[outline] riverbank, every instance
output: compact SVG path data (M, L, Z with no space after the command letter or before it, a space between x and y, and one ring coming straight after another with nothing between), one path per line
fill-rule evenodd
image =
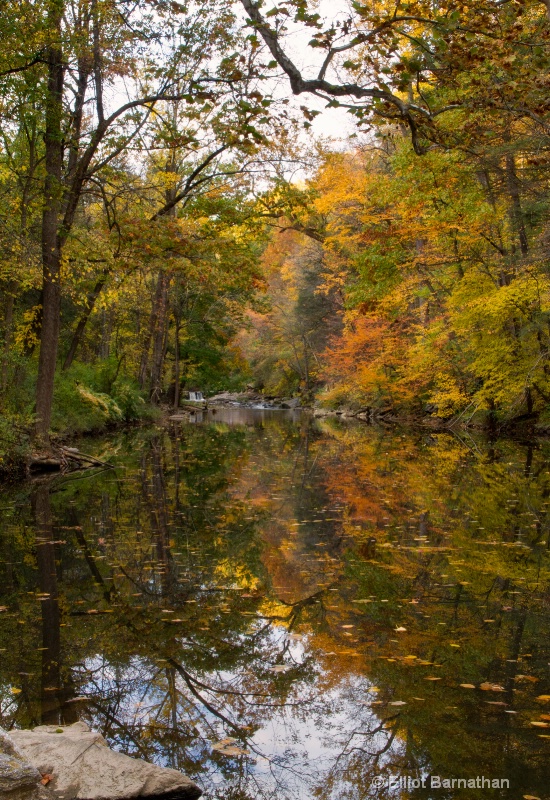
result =
M386 427L415 428L447 433L463 430L501 436L546 437L550 435L550 422L535 415L503 420L487 411L476 411L470 415L463 413L447 420L430 413L414 415L390 408L357 407L343 406L330 409L317 403L305 403L300 397L280 397L265 395L251 389L241 392L220 392L199 402L182 400L177 410L168 405L154 405L145 401L134 388L126 390L126 403L119 403L114 397L80 386L75 388L79 399L77 404L72 397L62 428L58 421L63 418L58 409L56 416L57 429L53 429L48 448L37 449L32 442L33 424L29 420L24 424L20 417L12 418L7 414L0 420L0 480L18 480L32 474L51 471L69 471L95 466L108 466L73 447L77 441L132 427L195 418L197 413L216 408L246 408L252 410L295 410L311 414L315 418L333 418Z

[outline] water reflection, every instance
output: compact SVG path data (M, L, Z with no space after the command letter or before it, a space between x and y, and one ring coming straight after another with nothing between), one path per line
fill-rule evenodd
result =
M398 433L311 420L300 414L226 409L193 423L126 434L98 443L98 455L117 464L116 470L25 484L2 494L0 708L4 727L88 720L121 749L189 772L212 800L245 800L249 798L500 797L543 796L547 790L550 731L549 628L550 443L486 442L443 435ZM429 789L431 774L448 779L508 779L511 789L463 788Z

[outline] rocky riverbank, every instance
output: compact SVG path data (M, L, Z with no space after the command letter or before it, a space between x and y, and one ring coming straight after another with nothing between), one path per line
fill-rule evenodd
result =
M250 408L267 409L295 409L303 407L301 399L296 397L285 397L281 398L270 396L266 396L250 390L241 393L223 392L208 398L207 402L209 406L241 406Z

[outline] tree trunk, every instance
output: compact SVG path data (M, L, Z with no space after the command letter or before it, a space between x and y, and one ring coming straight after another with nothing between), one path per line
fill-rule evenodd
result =
M155 300L156 309L155 320L155 324L152 330L153 347L151 369L150 398L155 403L159 403L162 387L162 372L164 360L165 349L168 303L168 293L171 277L164 271L159 272Z
M505 159L507 184L512 204L511 211L512 221L517 232L519 240L522 255L527 255L529 248L522 210L520 192L520 187L518 179L513 155L509 153Z
M4 323L4 350L2 364L1 388L3 393L5 392L8 384L9 355L13 331L13 319L15 299L15 292L18 286L17 281L12 279L9 283L5 294Z
M180 369L179 348L180 344L179 340L180 322L179 314L176 311L175 326L175 351L174 374L175 385L174 388L174 408L176 411L179 407L180 395Z
M49 13L48 26L52 40L47 49L48 77L45 122L45 159L44 206L42 218L42 256L43 278L42 321L36 397L36 434L39 439L47 441L51 418L56 361L59 337L61 292L60 287L60 273L61 253L58 228L61 203L61 182L63 151L62 132L63 56L60 44L61 32L62 4L53 2Z
M88 296L84 310L75 330L68 353L63 364L63 370L69 369L73 361L77 349L82 339L83 333L90 316L101 291L106 282L110 269L106 267L102 272L92 291Z

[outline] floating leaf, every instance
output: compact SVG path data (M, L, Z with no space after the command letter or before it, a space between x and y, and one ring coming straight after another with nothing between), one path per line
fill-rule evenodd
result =
M424 680L433 681L437 681L441 680L441 678L436 676L429 676L424 678L426 679Z
M227 737L214 744L212 747L213 750L218 750L230 745L238 741L237 738Z
M230 737L226 737L226 738L218 742L212 746L212 750L226 756L236 756L249 754L250 751L245 748L236 745L237 739Z
M468 689L474 689L476 688L475 685L471 684L465 683L464 684L460 684L460 687Z
M479 688L484 691L493 691L497 692L506 690L501 685L489 682L485 682L480 684Z

